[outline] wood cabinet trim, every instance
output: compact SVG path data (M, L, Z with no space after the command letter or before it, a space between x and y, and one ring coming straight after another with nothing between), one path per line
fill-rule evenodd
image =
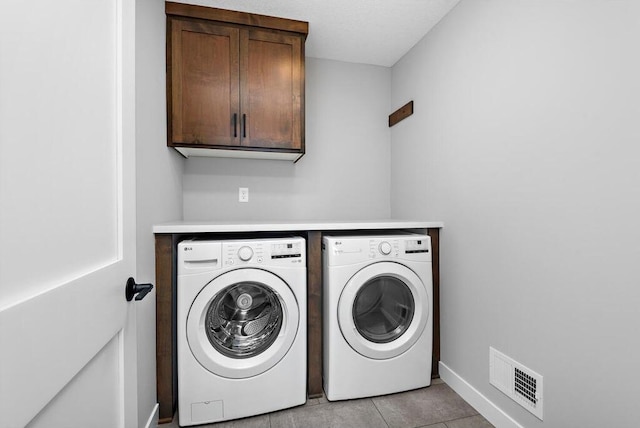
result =
M307 235L307 311L308 315L307 336L307 349L308 353L307 358L307 373L308 379L307 390L309 398L315 398L322 397L323 393L322 378L323 355L322 340L323 336L322 309L322 233L319 231L309 231Z
M308 31L308 22L256 14L187 4L170 2L165 2L165 14L170 15L224 22L255 27L285 31L301 34L306 38Z
M156 304L156 359L157 393L159 408L159 423L169 423L173 418L177 400L177 386L174 382L174 341L173 326L175 315L173 311L173 297L172 286L175 274L173 260L174 256L173 245L173 234L157 234L155 238Z
M172 51L173 47L172 36L173 28L174 24L172 19L167 15L166 22L166 44L165 48L166 56L166 79L165 83L166 89L166 103L167 145L171 147L173 140L173 125L172 121L173 101L173 86L172 82L173 70L172 63L173 65L173 56Z
M431 237L432 253L432 277L433 287L432 291L433 309L433 341L432 356L432 377L435 378L439 377L440 345L440 307L439 303L440 299L440 283L439 242L439 229L428 229L427 234Z
M244 151L267 152L290 153L303 153L303 151L299 149L289 149L273 147L242 146L238 145L209 144L202 144L196 145L188 143L177 143L173 142L169 145L172 147L198 148L209 149L214 149L231 150Z

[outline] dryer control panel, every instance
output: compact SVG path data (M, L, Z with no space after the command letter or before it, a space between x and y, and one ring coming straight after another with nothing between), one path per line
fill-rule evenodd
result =
M330 265L343 265L376 259L385 260L393 259L431 262L431 241L429 235L424 235L407 233L403 235L357 236L324 236L323 241L323 253Z

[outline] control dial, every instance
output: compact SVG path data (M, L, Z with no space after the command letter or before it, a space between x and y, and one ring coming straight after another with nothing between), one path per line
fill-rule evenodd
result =
M248 246L242 246L238 251L238 257L243 261L248 261L252 258L254 253L253 252L252 248Z
M385 255L389 255L391 252L392 248L390 243L386 241L384 241L379 244L379 250L381 254Z

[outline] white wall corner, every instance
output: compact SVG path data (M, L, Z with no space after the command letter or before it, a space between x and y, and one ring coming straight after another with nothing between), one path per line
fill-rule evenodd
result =
M159 403L156 403L152 410L152 411L145 425L145 428L155 428L158 426L159 418Z
M439 362L439 372L441 379L455 391L459 395L472 406L486 419L497 428L524 428L497 406L459 375L442 362Z

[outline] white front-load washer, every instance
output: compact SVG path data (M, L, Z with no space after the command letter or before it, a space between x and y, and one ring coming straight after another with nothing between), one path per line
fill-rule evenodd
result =
M429 386L431 381L432 339L432 269L430 236L406 233L383 236L323 236L323 317L323 384L327 400L340 400L382 395Z
M252 240L186 240L178 244L177 309L177 337L178 419L181 426L193 425L246 417L304 404L306 400L306 294L306 245L302 237Z

